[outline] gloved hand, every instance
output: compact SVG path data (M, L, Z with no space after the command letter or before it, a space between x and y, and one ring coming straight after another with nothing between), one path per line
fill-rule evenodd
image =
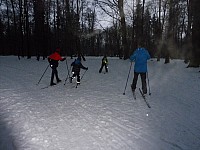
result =
M88 70L88 67L85 69Z
M49 62L51 68L54 66L51 64L51 60L52 59L48 58L48 62Z

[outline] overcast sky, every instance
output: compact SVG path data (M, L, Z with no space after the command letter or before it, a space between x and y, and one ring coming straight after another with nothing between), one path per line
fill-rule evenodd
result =
M101 28L101 26L104 28L109 27L113 25L113 19L97 6L98 9L96 9L97 16L98 22L96 23L96 27L99 28ZM133 4L133 0L124 0L124 9L126 17L126 21L127 23L131 22L131 19L133 15L132 12ZM146 5L150 0L147 0L145 2ZM153 3L157 0L151 0L152 3ZM90 0L88 1L91 3L93 3ZM108 6L107 9L109 10ZM105 0L106 2L108 1L106 0ZM100 0L102 1L104 0ZM135 3L136 5L136 2Z
M98 9L96 10L98 22L96 23L96 27L99 28L103 27L104 28L109 27L113 25L113 18L112 18L104 12L97 6ZM131 0L125 0L124 7L125 12L126 16L126 21L130 21L130 17L128 16L132 16L132 10L131 10L133 5L133 1ZM109 8L107 7L108 8L104 7L109 10Z

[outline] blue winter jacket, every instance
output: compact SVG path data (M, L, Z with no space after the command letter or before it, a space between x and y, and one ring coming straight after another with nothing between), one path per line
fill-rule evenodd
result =
M75 72L76 74L80 73L80 70L81 68L86 70L87 68L83 66L80 59L79 58L77 59L73 62L71 64L72 67L73 65L72 72Z
M147 60L150 59L150 56L148 52L145 48L137 48L134 52L130 57L131 62L132 61L135 61L134 70L134 72L141 73L146 73L147 71Z

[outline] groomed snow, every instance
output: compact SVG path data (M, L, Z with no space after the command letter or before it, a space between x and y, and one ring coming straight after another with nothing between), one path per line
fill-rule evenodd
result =
M90 69L84 75L81 81L81 85L75 88L75 81L71 84L67 81L66 86L64 83L67 73L66 62L60 62L58 70L62 83L52 87L40 89L49 85L50 81L51 70L49 67L39 85L36 85L42 75L48 64L47 60L36 61L36 58L28 59L23 58L20 60L14 56L0 56L0 149L3 150L200 150L200 77L199 68L186 68L187 65L181 60L173 60L168 64L164 64L164 60L157 62L154 58L148 62L150 90L151 94L147 99L152 108L148 108L141 96L138 89L136 93L138 99L134 100L131 91L130 86L133 76L133 68L132 68L125 95L123 95L125 85L129 70L131 64L129 60L121 60L117 58L108 58L109 62L109 74L98 73L101 63L102 57L86 57L86 61L81 62ZM67 58L69 68L73 59ZM141 82L139 77L138 84L138 88L141 87ZM85 70L81 70L81 75L83 74Z

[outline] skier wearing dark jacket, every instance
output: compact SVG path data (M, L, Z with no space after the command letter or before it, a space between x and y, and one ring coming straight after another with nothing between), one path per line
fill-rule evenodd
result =
M76 59L75 59L74 63L73 61L71 65L72 67L72 77L70 77L70 82L72 83L73 78L77 77L77 84L80 84L80 69L83 69L88 70L88 67L84 67L81 62L81 58L79 57Z
M104 57L102 59L101 68L99 69L99 73L101 73L103 68L104 66L107 73L108 71L108 66L107 68L108 62L106 55L104 55Z
M57 83L61 82L61 81L58 76L58 73L57 68L59 63L57 62L59 61L63 61L67 58L62 58L59 53L60 53L60 49L58 47L55 52L48 57L48 62L50 63L50 67L52 68L51 80L50 84L51 86L56 85L53 81L54 79L54 74L56 77Z

